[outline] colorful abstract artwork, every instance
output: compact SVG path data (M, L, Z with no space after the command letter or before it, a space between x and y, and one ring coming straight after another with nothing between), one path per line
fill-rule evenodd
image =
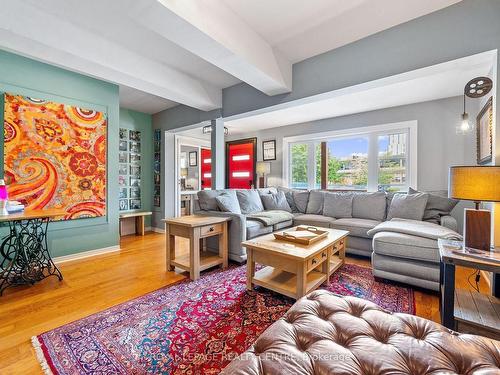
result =
M6 93L4 109L4 160L5 178L8 184L9 199L23 202L27 209L61 209L66 211L65 219L71 219L104 216L106 212L106 143L107 121L105 113L63 104Z

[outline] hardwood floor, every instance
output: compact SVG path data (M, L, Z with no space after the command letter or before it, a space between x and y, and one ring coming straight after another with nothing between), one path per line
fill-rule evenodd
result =
M155 290L183 279L187 273L165 272L165 252L164 235L148 233L143 237L130 236L122 237L121 246L122 250L116 253L60 264L59 267L65 278L61 283L54 277L45 280L31 287L8 288L0 299L0 374L42 374L30 341L31 337ZM437 294L421 291L416 291L416 314L435 321L439 321ZM466 279L471 270L458 269L457 284L463 288L470 288ZM365 259L348 257L347 262L366 266L370 265L369 260ZM185 250L187 242L180 238L178 245ZM482 281L480 286L483 292L487 293L487 285Z

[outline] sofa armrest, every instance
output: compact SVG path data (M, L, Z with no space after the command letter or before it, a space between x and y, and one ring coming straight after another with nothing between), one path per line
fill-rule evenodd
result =
M453 217L449 215L445 216L442 216L440 220L440 225L450 229L456 232L458 232L458 227L457 220Z

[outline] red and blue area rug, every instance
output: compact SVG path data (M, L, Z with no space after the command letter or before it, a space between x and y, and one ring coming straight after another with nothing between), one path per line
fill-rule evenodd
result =
M203 274L201 279L194 282L188 280L153 292L96 314L36 336L32 340L43 368L47 374L201 374L206 375L217 374L236 356L246 350L267 327L282 316L293 304L293 300L260 288L250 292L246 290L246 266L239 266L223 271L217 270ZM389 283L375 281L369 268L347 264L331 276L330 291L343 295L350 295L370 300L391 311L415 314L415 301L412 289Z

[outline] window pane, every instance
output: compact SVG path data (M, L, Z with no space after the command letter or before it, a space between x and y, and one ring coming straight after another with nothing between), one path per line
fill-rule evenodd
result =
M335 139L327 142L328 158L328 178L327 185L328 189L349 189L364 190L367 188L368 170L368 138L364 137L354 137L356 138Z
M315 146L315 168L316 166L315 173L315 183L314 188L316 189L320 189L321 187L321 143L317 143Z
M290 146L290 158L291 178L291 182L290 187L300 189L307 189L308 187L307 171L308 155L308 144L295 143Z
M407 133L396 133L380 136L378 137L379 155L379 171L378 184L379 190L386 191L401 191L406 190L407 186Z

